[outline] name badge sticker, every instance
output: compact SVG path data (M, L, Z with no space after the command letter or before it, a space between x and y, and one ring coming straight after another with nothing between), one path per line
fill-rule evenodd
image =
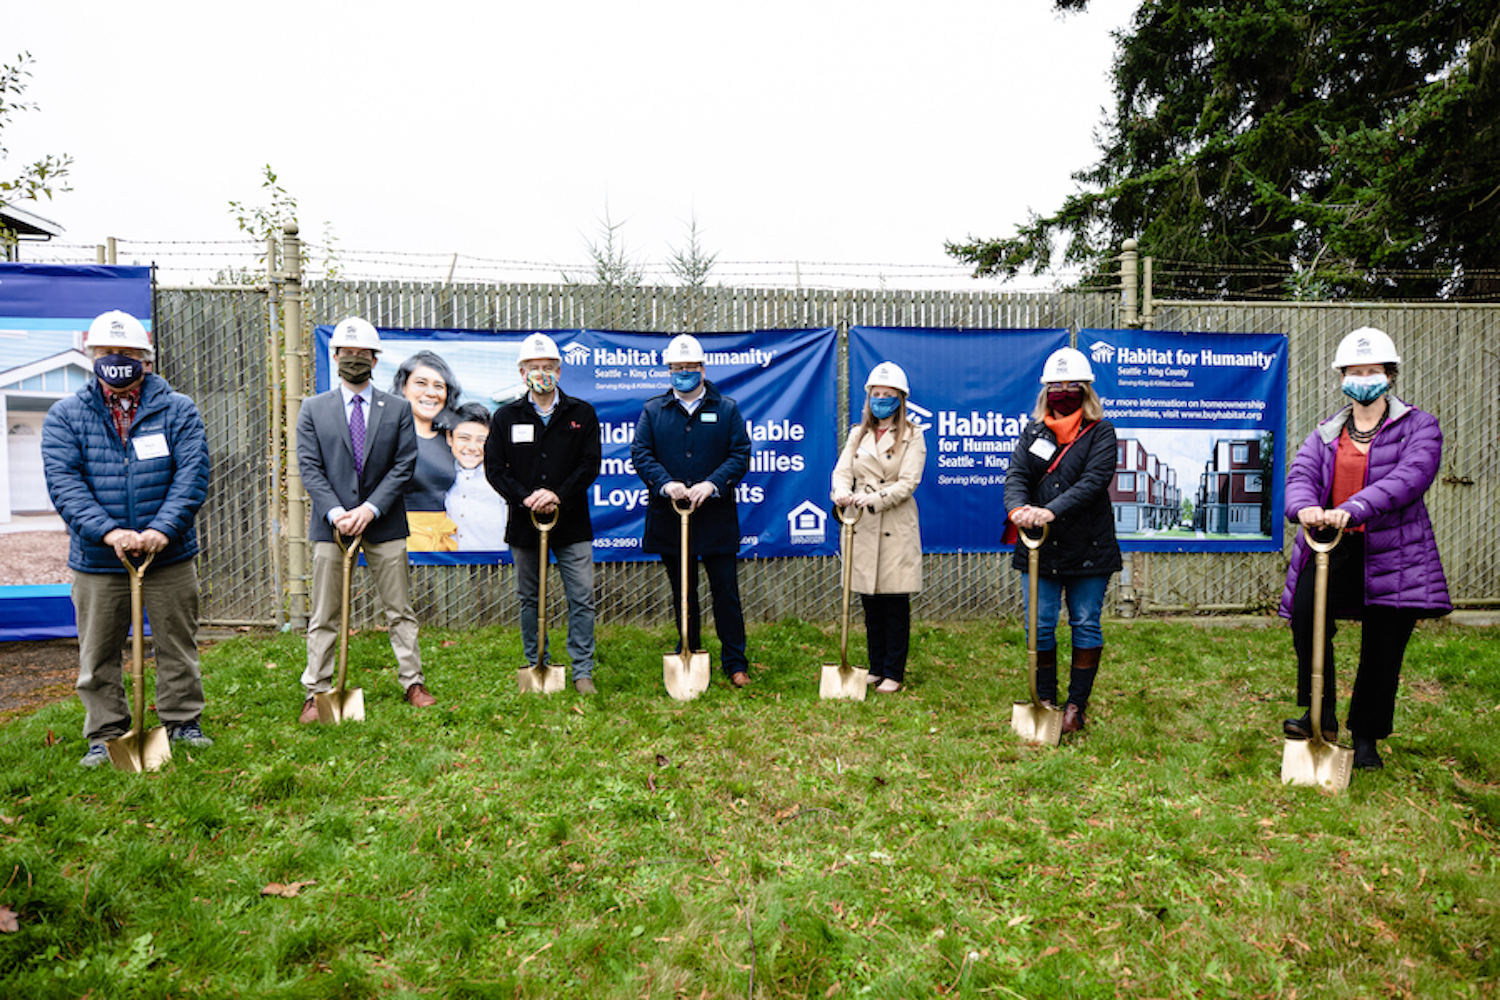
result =
M133 445L138 459L143 460L167 457L170 453L164 433L155 433L141 436L133 439Z
M710 411L701 413L701 421L705 423L713 423L717 422L718 414L715 412Z
M1042 438L1036 438L1027 450L1044 461L1050 460L1056 451L1056 447L1053 443Z
M524 423L512 425L512 443L533 443L535 439L535 429L533 425Z

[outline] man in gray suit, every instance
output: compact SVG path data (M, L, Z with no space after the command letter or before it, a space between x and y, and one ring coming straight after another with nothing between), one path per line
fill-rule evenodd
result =
M299 716L300 724L319 721L314 695L332 690L342 597L342 553L334 537L335 530L345 537L363 536L363 550L389 625L389 637L406 700L415 707L430 707L437 702L425 687L418 645L418 625L410 598L406 539L409 532L403 494L417 463L417 440L409 402L373 388L371 377L381 346L377 330L362 318L348 317L336 326L329 345L334 349L340 385L303 403L297 423L298 467L312 504L309 537L314 543L311 615L307 635L307 665L301 680L307 695Z

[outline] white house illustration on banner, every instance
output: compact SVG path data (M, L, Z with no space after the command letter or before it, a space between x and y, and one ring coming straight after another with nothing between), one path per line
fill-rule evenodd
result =
M787 514L790 542L795 545L802 544L821 544L825 539L825 533L827 514L821 507L810 500L805 500Z

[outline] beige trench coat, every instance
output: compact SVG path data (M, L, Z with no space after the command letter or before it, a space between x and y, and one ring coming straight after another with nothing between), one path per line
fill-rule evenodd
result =
M852 591L862 594L917 593L922 586L919 514L912 494L921 480L927 454L923 431L908 424L902 441L888 443L889 433L878 444L874 432L861 434L858 424L852 429L832 476L832 495L845 492L878 494L878 499L864 511L852 533Z

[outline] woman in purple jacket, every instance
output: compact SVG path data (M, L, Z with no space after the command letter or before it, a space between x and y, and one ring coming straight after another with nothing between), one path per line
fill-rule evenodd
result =
M1417 620L1447 614L1452 608L1432 526L1422 497L1435 478L1441 459L1442 435L1437 419L1388 393L1400 360L1388 335L1368 326L1347 334L1337 349L1332 367L1343 374L1342 391L1354 401L1319 425L1301 446L1287 476L1286 517L1309 530L1343 528L1343 539L1330 555L1324 692L1320 715L1324 739L1333 740L1337 734L1332 640L1336 618L1363 620L1359 661L1347 721L1354 740L1354 767L1374 770L1383 766L1376 742L1392 733L1395 700L1404 652ZM1290 620L1298 666L1298 706L1310 706L1314 573L1305 571L1311 555L1299 530L1279 611ZM1282 723L1288 737L1311 737L1312 708L1303 717Z

